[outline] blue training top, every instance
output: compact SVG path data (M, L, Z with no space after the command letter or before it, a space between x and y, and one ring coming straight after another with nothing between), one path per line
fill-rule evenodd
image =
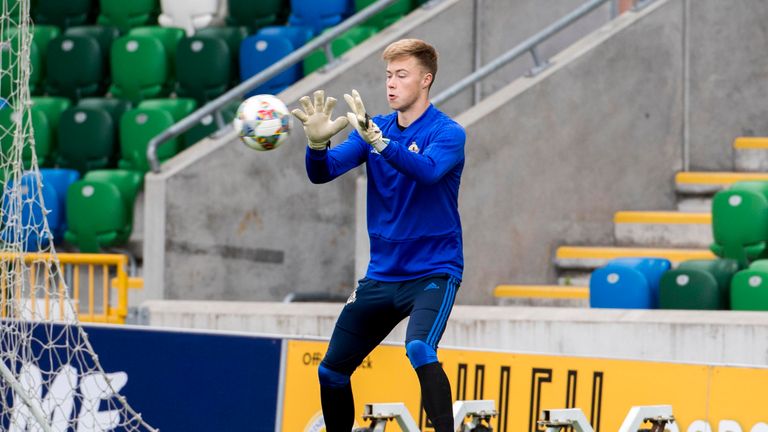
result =
M313 150L307 147L306 166L309 179L314 183L328 182L367 161L367 219L370 242L370 261L366 276L381 281L402 281L440 273L449 274L461 280L463 269L462 232L458 208L458 194L464 163L465 130L460 125L430 104L427 110L414 122L402 131L398 125L396 112L372 118L390 143L380 154L353 130L347 140L330 150Z

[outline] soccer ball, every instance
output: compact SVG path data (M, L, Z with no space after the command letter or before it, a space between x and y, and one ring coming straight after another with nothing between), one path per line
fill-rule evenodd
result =
M234 122L234 126L242 142L252 149L263 151L272 150L278 147L287 140L291 125L291 116L285 104L275 96L263 94L250 97L242 102L238 108Z

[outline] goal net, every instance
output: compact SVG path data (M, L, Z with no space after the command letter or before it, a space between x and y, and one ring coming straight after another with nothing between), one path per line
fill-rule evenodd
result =
M41 71L32 70L33 59L41 55L39 47L33 45L33 28L30 21L30 0L0 0L0 148L0 182L3 186L0 213L0 430L14 432L154 431L127 402L120 392L127 383L127 376L124 372L109 373L102 368L85 332L78 322L76 307L54 249L45 200L56 199L42 183L35 153L34 118L31 111L30 78Z

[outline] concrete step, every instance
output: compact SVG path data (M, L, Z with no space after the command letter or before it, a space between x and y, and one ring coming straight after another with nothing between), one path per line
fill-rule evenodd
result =
M622 246L665 247L684 247L707 248L712 242L711 213L698 213L667 211L619 211L614 216L614 232L617 245Z
M703 213L707 213L711 212L712 195L705 196L695 195L678 196L677 208L680 212Z
M768 173L758 172L678 172L675 178L676 186L676 191L683 196L690 195L699 195L710 196L723 189L727 188L735 182L745 180L763 180L768 181Z
M768 171L768 137L738 137L733 141L734 155L734 163L736 171Z
M500 304L507 305L544 306L550 307L554 306L561 307L589 307L589 288L585 286L536 285L514 284L496 286L494 290L494 297L498 300Z
M610 259L625 257L655 257L668 259L675 265L683 261L694 259L715 259L715 255L707 249L701 248L653 248L619 247L571 246L563 246L558 248L556 252L555 263L559 270L592 270L605 265Z
M564 269L560 271L559 270L558 275L557 284L561 286L589 286L591 274L591 270L572 270Z

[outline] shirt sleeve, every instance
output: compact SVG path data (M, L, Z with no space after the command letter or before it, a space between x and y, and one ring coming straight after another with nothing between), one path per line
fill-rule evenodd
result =
M442 129L435 134L434 138L427 143L424 152L420 154L408 150L404 144L392 141L387 146L381 153L384 158L390 165L403 174L420 183L429 184L437 183L442 177L464 158L464 148L466 137L464 129L456 124Z
M306 168L308 176L311 182L317 184L329 182L358 166L367 160L367 152L371 146L364 142L357 132L353 131L345 141L332 149L318 150L314 150L307 146L305 161Z

